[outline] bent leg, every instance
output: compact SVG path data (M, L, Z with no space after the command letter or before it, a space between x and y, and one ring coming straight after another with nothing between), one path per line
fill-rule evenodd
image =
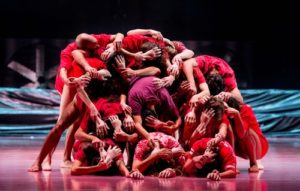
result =
M52 153L55 149L64 130L70 126L80 115L80 114L73 101L72 103L68 105L66 109L62 114L61 118L57 121L56 125L51 130L47 136L44 143L43 144L39 154L32 166L28 170L28 171L35 172L42 170L41 164L47 155Z

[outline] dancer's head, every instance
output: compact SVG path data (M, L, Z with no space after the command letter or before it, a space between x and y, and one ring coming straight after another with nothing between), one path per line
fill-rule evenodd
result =
M78 48L81 49L94 50L100 47L99 46L97 39L93 36L89 34L85 33L82 33L80 34L76 37L75 42Z
M208 109L213 109L214 113L215 113L214 117L217 121L222 120L222 118L224 113L225 107L223 101L220 99L215 97L211 97L205 104L205 108Z
M216 95L223 91L225 87L223 77L222 79L221 75L217 74L210 74L206 76L206 82L209 88L210 94L212 95Z

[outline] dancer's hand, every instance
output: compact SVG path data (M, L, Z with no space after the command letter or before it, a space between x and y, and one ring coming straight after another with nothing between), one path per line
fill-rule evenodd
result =
M107 125L101 118L97 118L96 123L96 135L101 138L104 138L106 134L107 136L109 128Z
M179 65L177 64L173 64L167 68L167 73L170 75L172 75L177 76L179 73Z
M107 150L107 154L105 159L104 162L109 162L111 163L115 158L121 154L121 149L116 146L113 147L109 146L109 148Z
M171 178L176 176L176 171L175 170L171 168L168 168L164 170L159 173L158 177L161 178Z
M212 118L215 114L213 109L212 108L210 109L205 109L201 114L200 121L203 123L208 124Z
M179 63L180 65L183 61L180 55L178 55L178 54L174 56L172 60L172 64L175 64L179 66Z
M196 123L196 115L194 109L192 109L186 114L185 119L185 123L189 124L187 125L191 125L195 123Z
M221 178L220 174L218 170L214 170L206 176L208 177L206 178L216 181L220 181L221 179Z
M132 170L128 175L127 177L135 179L144 179L144 177L142 173L137 169L136 170Z

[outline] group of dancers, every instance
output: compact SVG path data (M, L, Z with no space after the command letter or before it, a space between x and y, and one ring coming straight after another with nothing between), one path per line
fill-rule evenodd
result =
M126 36L120 33L114 34L90 34L82 33L61 52L60 63L56 80L56 88L61 95L61 100L58 120L47 136L37 157L28 171L35 172L43 170L51 170L51 161L52 155L63 133L67 129L63 160L61 164L61 168L70 168L71 175L97 174L104 175L121 175L141 180L146 175L157 176L161 178L169 178L177 176L189 176L206 177L213 180L236 177L238 173L236 155L249 160L249 172L254 173L264 168L258 161L268 152L268 143L261 130L251 107L243 102L243 98L237 86L234 71L223 59L208 55L201 55L194 57L194 52L186 47L182 42L169 40L158 31L150 29L135 29L127 32Z

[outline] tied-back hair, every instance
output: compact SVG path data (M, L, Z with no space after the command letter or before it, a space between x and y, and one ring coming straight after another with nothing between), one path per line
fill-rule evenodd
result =
M223 91L225 87L223 77L222 79L221 75L217 74L213 74L211 75L207 75L206 78L206 82L209 88L209 90L211 94L212 95L216 95Z

